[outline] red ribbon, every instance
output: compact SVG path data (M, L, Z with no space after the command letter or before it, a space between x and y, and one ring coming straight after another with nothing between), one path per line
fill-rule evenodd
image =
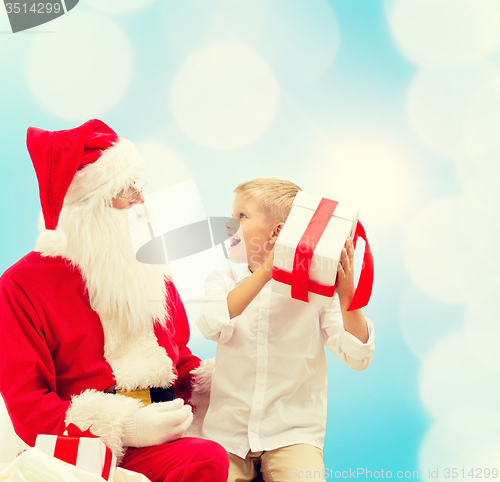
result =
M335 292L336 285L330 286L326 285L322 285L314 281L308 280L308 291L323 296L331 298ZM275 280L284 284L292 285L292 273L290 273L273 266L272 277Z
M79 446L80 437L96 438L100 438L90 432L90 428L84 431L74 424L69 424L66 428L68 435L66 436L58 436L55 444L54 457L55 457L63 461L76 466ZM104 479L109 480L113 456L110 448L106 446L105 457L103 469L101 474Z
M362 267L358 284L351 302L348 311L360 309L367 305L371 295L373 283L374 271L373 256L362 225L358 220L353 243L355 248L358 237L361 237L365 242L365 248Z
M110 448L106 446L105 459L104 465L102 473L102 477L107 480L109 480L112 461L113 455Z
M336 286L322 285L309 279L309 274L312 257L315 249L321 237L337 206L337 202L322 198L319 205L304 232L295 251L293 270L292 274L273 266L273 279L279 282L290 285L292 298L307 302L309 292L330 298L334 295ZM371 294L373 282L373 259L363 226L358 220L353 241L354 248L359 237L365 240L365 250L360 278L348 311L359 309L367 305Z
M76 425L72 423L71 423L65 427L69 437L70 436L77 437L81 437L98 438L98 436L93 434L90 430L90 426L87 430L83 431Z
M72 465L76 465L78 452L79 443L80 437L58 436L56 442L54 452L54 457L59 459Z
M291 296L295 299L308 302L308 291L310 266L314 251L330 219L338 204L338 202L322 198L317 208L303 234L296 248L292 273Z

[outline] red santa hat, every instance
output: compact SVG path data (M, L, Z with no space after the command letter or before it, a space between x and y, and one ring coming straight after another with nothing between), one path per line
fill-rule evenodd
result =
M58 228L59 217L65 202L92 202L103 206L121 190L126 188L142 175L145 169L144 163L133 144L129 141L120 137L109 127L101 121L93 119L76 128L59 131L48 131L31 127L27 131L27 145L38 179L45 230L42 229L35 250L46 256L66 256L67 241L66 234Z
M27 131L27 145L38 179L42 210L46 230L56 230L61 210L68 190L78 172L83 170L87 171L85 191L93 191L108 181L112 181L111 188L116 186L126 188L128 183L139 177L143 169L143 162L135 148L130 142L120 138L114 131L100 120L93 119L76 128L58 131L47 131L32 127Z

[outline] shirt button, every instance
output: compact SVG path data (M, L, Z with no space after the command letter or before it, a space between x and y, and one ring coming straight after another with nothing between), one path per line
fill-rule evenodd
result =
M257 370L261 373L264 373L265 369L263 368L259 368L259 370Z
M261 401L260 397L259 399L258 397L256 400L257 403L260 403Z

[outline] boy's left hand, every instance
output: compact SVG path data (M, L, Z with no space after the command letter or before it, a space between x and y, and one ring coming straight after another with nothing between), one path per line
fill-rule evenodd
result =
M354 295L355 290L354 283L354 247L351 238L348 237L341 254L342 263L338 262L337 273L337 285L336 289L341 305L349 305Z

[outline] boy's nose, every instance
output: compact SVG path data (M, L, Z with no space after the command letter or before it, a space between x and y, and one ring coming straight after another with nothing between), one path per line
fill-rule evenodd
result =
M225 224L228 237L232 236L238 231L240 224L237 219L232 218Z

